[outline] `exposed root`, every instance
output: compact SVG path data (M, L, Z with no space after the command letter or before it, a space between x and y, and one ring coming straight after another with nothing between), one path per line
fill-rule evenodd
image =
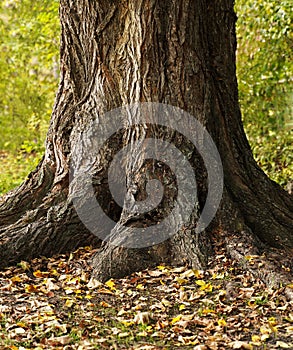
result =
M225 237L224 242L227 253L246 270L252 273L257 278L264 282L269 287L274 288L290 284L293 280L292 278L293 264L289 257L292 256L292 252L285 252L285 251L267 247L263 247L255 238L248 228L244 232L229 234L225 232ZM289 300L293 300L293 292L291 288L285 288L286 295Z

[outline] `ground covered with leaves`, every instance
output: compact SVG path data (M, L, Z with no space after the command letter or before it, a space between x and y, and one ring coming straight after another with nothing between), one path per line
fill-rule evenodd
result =
M207 271L192 270L185 267L158 266L155 270L148 270L134 274L128 278L117 280L109 280L104 285L91 277L90 259L96 251L90 248L83 248L71 254L50 258L40 258L30 262L22 262L16 267L8 268L0 273L0 349L38 349L138 349L142 350L175 349L215 350L220 349L293 349L293 314L292 301L287 300L284 291L284 286L277 289L269 289L261 282L238 266L223 253L218 252ZM248 256L247 260L253 264L254 256Z

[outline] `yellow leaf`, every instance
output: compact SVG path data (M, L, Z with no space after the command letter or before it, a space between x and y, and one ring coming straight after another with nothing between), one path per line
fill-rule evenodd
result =
M135 323L133 321L127 320L122 320L120 321L124 326L129 327L131 326Z
M79 277L76 277L72 278L67 278L67 285L72 284L76 286L80 283L80 279Z
M48 273L46 272L42 272L39 270L35 271L34 270L33 274L35 277L40 278L48 276Z
M211 309L205 309L201 312L204 314L215 313L215 311Z
M214 273L216 274L213 274L212 279L219 279L217 280L221 279L224 279L225 277L225 273L218 274Z
M22 282L22 280L19 276L15 276L11 278L11 281L14 282Z
M252 335L252 337L251 338L253 343L259 343L261 340L260 336L256 335Z
M213 288L214 287L210 284L205 285L207 286L203 286L199 289L202 290L204 290L208 292L212 292Z
M260 327L260 330L261 334L271 334L272 333L271 329L269 329L265 327Z
M51 269L50 271L50 275L55 276L59 276L60 275L58 271L55 269Z
M198 278L203 276L203 271L199 270L193 270L195 277Z
M257 306L254 300L249 300L247 304L248 304L248 306L252 308L256 308Z
M196 281L196 284L200 286L205 286L206 285L205 281L201 280L197 280L199 281Z
M251 261L259 256L255 255L248 255L244 257L246 260Z
M162 270L160 271L166 270L166 267L161 265L156 267L158 268L156 269Z
M212 292L213 288L213 287L210 283L206 283L206 282L202 280L198 280L197 282L196 280L196 284L200 286L200 290L203 290L208 292Z
M188 280L178 277L176 277L175 280L177 282L181 285L185 284L189 281Z
M27 327L26 326L26 324L22 322L20 322L16 323L17 326L23 328Z
M67 299L65 303L65 306L69 308L72 307L72 306L74 302L73 300L69 299Z
M112 279L108 280L105 284L112 290L115 290L116 288L115 289L115 284L113 280L114 279Z
M144 288L144 286L142 284L138 284L136 287L136 289L143 290Z
M180 315L177 316L171 320L170 324L173 325L179 321L180 321L180 320L182 316Z
M270 317L268 320L269 324L273 326L275 326L277 323L276 319L274 318L276 317Z
M34 285L26 285L25 288L25 292L30 293L34 293L38 292L38 287Z
M277 333L278 331L277 327L275 327L270 324L269 325L271 329L274 333Z
M219 319L218 321L218 325L222 327L225 327L227 324L225 320L223 319Z
M186 309L186 306L183 304L182 303L179 307L180 312L181 311Z

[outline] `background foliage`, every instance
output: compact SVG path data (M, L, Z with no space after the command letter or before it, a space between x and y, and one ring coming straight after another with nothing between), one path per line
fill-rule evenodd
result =
M0 159L1 163L0 186L0 194L18 185L37 164L43 154L45 137L58 83L58 59L59 43L58 0L0 0L0 139ZM237 62L240 100L245 128L257 161L272 179L285 186L293 174L292 150L293 138L292 130L293 122L292 118L293 100L292 82L293 60L293 37L289 27L292 26L292 14L290 1L264 0L236 0L236 9L238 19L237 31L238 37L238 49Z
M293 177L293 135L292 131L293 123L293 90L292 86L293 78L292 74L293 68L292 1L284 1L236 0L236 11L238 16L237 35L238 40L237 67L240 101L245 129L255 156L258 162L266 173L274 180L285 186Z
M0 0L0 129L0 159L1 163L0 194L18 185L36 165L40 159L44 149L44 141L50 118L58 83L58 61L59 41L58 0Z

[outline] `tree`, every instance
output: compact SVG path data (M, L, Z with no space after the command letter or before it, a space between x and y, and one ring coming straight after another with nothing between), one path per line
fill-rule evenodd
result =
M267 269L273 266L269 261L277 254L284 265L292 252L293 204L290 195L265 175L254 160L241 123L235 67L236 40L233 1L221 0L215 2L199 0L193 1L133 1L82 1L60 0L61 36L61 78L47 138L45 155L38 167L19 188L3 196L0 206L0 246L1 267L39 255L49 255L74 249L81 245L96 245L101 246L93 261L94 274L102 280L123 275L161 262L172 263L187 262L193 266L204 267L213 250L213 244L223 244L234 258L241 259L248 254L267 255ZM186 205L176 186L180 182L188 185L189 177L181 179L176 167L169 166L161 160L149 159L144 145L151 139L162 139L166 143L157 143L153 148L156 155L167 144L177 154L172 145L178 147L196 174L197 194L190 215L183 225L178 225L178 232L170 237L167 232L162 232L163 239L152 245L153 236L147 237L144 245L137 244L135 235L137 227L145 232L148 227L156 226L168 216L176 204ZM92 188L100 207L117 224L103 236L89 232L98 228L95 221L95 204L92 200ZM212 223L202 231L197 229L207 199L218 196L219 190L222 194L221 204ZM124 201L125 207L113 200L109 187L108 172L115 157L126 145L128 149L124 167L114 168L114 188ZM189 141L180 125L186 121L183 110L198 121L195 132L198 143ZM144 203L156 190L162 197L157 208L142 213L132 205L137 202ZM160 123L152 123L152 117L162 105L167 106L162 113L171 126ZM217 147L223 167L223 190L221 186L221 167L209 135ZM106 136L97 155L88 150L96 150L94 144ZM125 171L125 189L121 189L121 174L116 170ZM140 119L142 105L149 121ZM172 224L181 224L180 217L172 216ZM162 190L157 181L151 181L151 187L146 186L149 180L159 180L164 185ZM122 124L115 124L116 115L121 116ZM109 134L108 125L115 128L115 133ZM206 176L213 168L215 177ZM196 188L188 193L194 199ZM176 114L175 124L169 108ZM204 150L212 150L212 156L207 155ZM103 131L96 133L96 125ZM266 270L263 278L269 278Z

